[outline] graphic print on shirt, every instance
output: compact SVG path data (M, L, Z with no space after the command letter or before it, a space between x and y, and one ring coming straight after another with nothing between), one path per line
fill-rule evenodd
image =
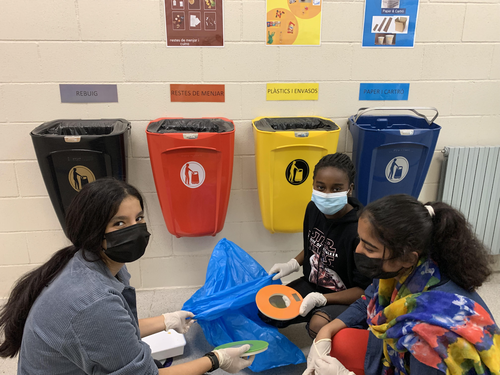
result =
M313 228L309 233L309 248L313 254L309 259L311 270L309 277L309 282L315 283L320 286L336 291L345 290L346 286L345 285L337 273L333 270L335 259L338 257L334 242L330 238L326 238L323 232L317 228Z

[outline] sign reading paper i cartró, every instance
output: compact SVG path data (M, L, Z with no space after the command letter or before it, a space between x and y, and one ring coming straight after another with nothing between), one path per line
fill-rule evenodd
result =
M216 46L220 47L224 46L223 21L223 0L165 0L165 16L167 39L167 46Z
M397 47L414 47L416 23L419 3L419 0L365 0L365 10L362 47L369 47L394 48Z

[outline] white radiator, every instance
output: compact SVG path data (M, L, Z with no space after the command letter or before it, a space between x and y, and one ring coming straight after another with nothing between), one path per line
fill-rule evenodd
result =
M500 254L500 146L492 147L445 147L444 151L445 159L442 169L438 195L438 199L453 206L461 211L472 225L479 239L491 250L492 254Z

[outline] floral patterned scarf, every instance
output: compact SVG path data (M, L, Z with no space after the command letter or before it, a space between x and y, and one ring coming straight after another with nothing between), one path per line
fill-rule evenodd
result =
M409 364L405 359L405 353L409 352L420 362L448 374L468 374L473 368L477 374L500 374L500 330L489 313L481 305L466 297L457 294L427 290L440 282L441 277L436 263L429 259L421 258L415 268L411 269L398 280L392 279L382 279L379 283L379 288L369 303L367 321L373 334L384 342L383 374L410 374Z

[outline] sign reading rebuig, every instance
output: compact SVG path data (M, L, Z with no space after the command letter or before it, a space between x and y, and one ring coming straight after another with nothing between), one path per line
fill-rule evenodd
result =
M118 102L117 85L113 84L60 84L60 94L62 103L95 103Z
M167 41L167 46L224 46L223 27L223 0L165 0L165 9Z
M170 84L170 92L171 102L225 102L225 85L221 84Z

